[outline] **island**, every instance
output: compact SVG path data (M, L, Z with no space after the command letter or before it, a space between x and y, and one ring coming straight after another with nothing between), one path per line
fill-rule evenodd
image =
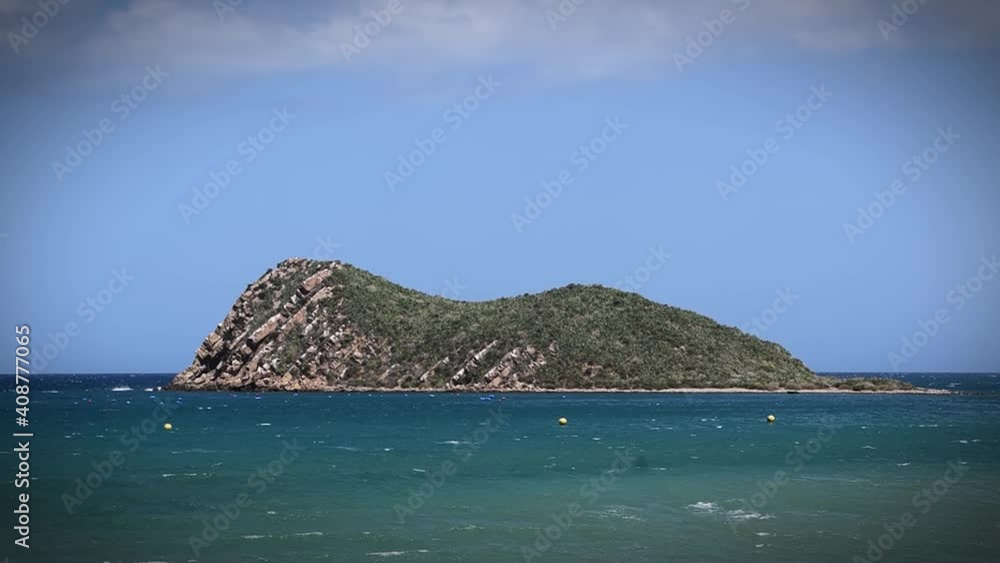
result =
M277 391L538 392L869 392L916 393L931 392L892 378L846 378L818 376L778 344L758 338L694 312L653 302L639 295L596 285L572 285L540 293L480 302L458 301L410 290L364 270L339 261L319 261L296 258L283 261L245 289L226 317L198 348L192 364L172 380L169 390Z

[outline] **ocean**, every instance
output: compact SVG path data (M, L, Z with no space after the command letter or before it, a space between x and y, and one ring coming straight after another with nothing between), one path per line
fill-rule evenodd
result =
M503 562L764 562L879 561L1000 562L1000 375L934 374L903 376L914 384L969 392L950 396L815 394L378 394L180 393L155 391L170 375L32 377L29 425L11 432L31 432L29 489L15 489L18 439L10 436L4 449L5 555L12 562ZM29 492L29 550L16 546L17 493ZM15 418L13 388L1 395Z

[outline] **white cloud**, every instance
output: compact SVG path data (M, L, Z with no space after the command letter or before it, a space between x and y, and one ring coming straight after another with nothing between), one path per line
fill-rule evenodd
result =
M429 74L453 68L517 65L554 79L573 79L669 72L672 52L682 49L686 38L701 30L702 20L716 18L723 8L734 8L737 0L585 0L567 20L552 31L545 15L559 0L400 0L404 9L354 60L354 66L382 68L398 75ZM346 66L340 44L352 41L354 27L370 20L366 10L335 10L332 6L314 3L261 7L245 2L219 20L210 1L160 0L133 0L128 8L105 15L81 51L94 62L155 62L219 73L238 71L273 71ZM892 0L749 0L750 4L719 40L720 49L767 45L810 50L835 51L923 46L949 49L994 46L1000 3L984 0L929 0L888 43L879 32L877 21L890 15ZM365 1L366 8L385 4Z

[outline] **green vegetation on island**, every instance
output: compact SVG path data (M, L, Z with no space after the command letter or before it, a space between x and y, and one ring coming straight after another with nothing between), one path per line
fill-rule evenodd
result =
M699 314L650 301L636 294L594 285L573 285L536 294L481 302L456 301L411 290L348 264L295 259L286 261L249 286L224 322L206 339L192 365L175 379L174 388L329 390L357 388L384 389L526 390L565 389L653 390L683 388L705 389L894 391L913 387L894 379L855 378L849 380L817 376L778 344L767 342Z

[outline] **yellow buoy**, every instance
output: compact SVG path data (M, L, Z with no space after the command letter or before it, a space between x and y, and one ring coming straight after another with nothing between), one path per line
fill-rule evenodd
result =
M172 430L172 424L170 423L165 423L163 427L164 427L165 430Z
M568 422L566 418L559 418L558 421L559 425L566 425Z
M767 420L770 423L774 423L776 419L774 415L768 415Z

